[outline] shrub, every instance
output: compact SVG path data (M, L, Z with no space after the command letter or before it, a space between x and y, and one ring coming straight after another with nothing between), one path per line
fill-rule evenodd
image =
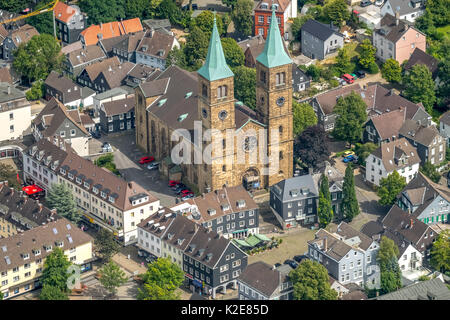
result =
M330 87L334 88L339 86L339 81L336 80L336 79L332 79L329 81L328 82L330 86Z
M307 67L306 74L310 76L311 77L313 81L317 81L320 79L321 71L320 67L319 67L315 65L311 65Z
M331 70L326 68L325 68L320 71L320 75L323 79L328 81L332 80L333 74Z
M372 63L371 63L368 70L370 74L375 74L379 72L379 68L377 64L374 62Z
M30 90L26 92L26 96L27 100L31 101L38 100L43 97L44 91L43 89L44 83L42 80L39 80L34 82Z

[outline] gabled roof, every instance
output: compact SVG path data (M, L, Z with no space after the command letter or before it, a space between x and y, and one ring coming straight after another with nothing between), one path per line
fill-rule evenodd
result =
M405 287L393 292L380 296L375 299L380 300L450 300L450 290L443 281L439 278L435 278L430 280L424 281L420 281Z
M60 91L63 95L61 98L65 104L78 100L82 97L82 93L83 87L75 83L69 78L59 74L55 71L51 71L44 83L47 86L56 90Z
M100 73L106 70L110 67L114 67L120 65L120 62L117 56L115 56L104 60L100 62L97 62L86 67L85 70L91 80L92 81L93 81L97 78Z
M441 115L440 122L442 122L447 125L450 125L450 111L445 112L442 116Z
M280 271L275 268L262 261L258 261L251 264L246 267L237 280L239 281L263 294L267 297L270 297L277 289L281 284L281 276Z
M140 42L144 36L144 31L140 31L135 33L125 35L121 40L113 44L112 48L116 48L118 50L124 51L130 53L131 53L137 50L137 47Z
M307 32L311 34L317 38L323 41L325 41L331 36L336 33L335 30L332 29L330 25L324 24L320 22L313 19L309 19L301 28L301 30ZM340 35L339 33L336 34Z
M136 64L129 72L127 75L129 77L146 80L147 79L154 73L156 69L147 65L143 64Z
M309 245L317 245L321 250L325 254L329 256L334 260L339 261L344 258L346 254L352 250L352 247L341 240L336 235L329 232L324 229L321 229L315 233L315 239L307 241ZM326 250L325 247L325 241L326 243Z
M316 185L312 176L308 174L287 179L283 180L271 187L271 191L272 191L279 197L281 201L294 201L313 197L317 197L319 193L316 187Z
M98 46L94 45L91 45L84 48L82 47L76 50L71 51L67 54L67 58L71 65L74 67L88 63L89 63L95 60L106 58L106 56L102 49Z
M174 220L176 215L173 211L168 208L161 208L154 214L150 216L138 224L137 226L161 239L167 232L169 227Z
M400 139L385 143L372 152L373 155L382 160L385 170L389 172L413 165L413 164L420 163L420 159L417 150L404 138L400 138ZM407 162L400 161L399 162L400 158L406 158Z
M128 97L124 99L115 100L108 102L103 103L102 105L105 111L105 114L107 117L121 114L126 113L134 109L135 105L135 98L133 95L132 97Z
M437 74L439 62L437 59L423 51L419 48L415 48L415 49L410 57L404 67L404 70L408 70L412 68L414 65L421 64L426 66L432 74L434 79Z
M262 0L256 5L255 10L266 11L271 11L271 5L273 4L277 5L276 12L281 13L283 13L291 2L293 0L270 0L272 1L266 0ZM261 6L265 3L266 7Z
M383 4L385 5L390 4L391 7L394 13L398 12L401 16L402 16L419 11L425 10L424 9L424 5L423 7L422 1L401 0L388 0ZM418 2L422 4L417 8L414 8L412 5L413 2Z
M175 36L170 35L157 31L148 30L145 34L141 39L136 49L136 51L142 54L150 55L162 59L166 59L176 39Z
M92 25L81 32L80 34L84 39L85 45L91 45L96 44L101 39L107 39L115 37L134 32L143 31L143 28L139 18L132 18L134 19L124 20L119 22L117 21L105 23L98 25Z
M39 35L39 33L33 26L26 24L21 27L11 32L10 32L9 36L12 40L17 48L19 45L23 43L27 43L33 36L38 35Z
M107 85L111 88L115 88L121 86L122 83L125 78L130 70L135 66L134 63L128 61L124 61L124 62L118 65L114 65L110 66L105 70L101 71L97 78L103 75Z
M373 241L372 239L363 233L353 228L348 224L346 222L342 222L338 225L336 233L337 234L344 238L342 240L346 241L353 238L359 238L357 244L358 247L365 251L366 250L370 247Z
M167 231L162 240L170 244L175 247L179 250L184 251L187 247L196 233L198 227L195 222L192 221L184 216L177 215L173 221L167 229Z
M396 23L396 18L388 13L380 20L380 27L373 31L384 37L388 40L395 43L402 38L401 37L411 28L415 31L423 35L423 33L411 26L403 20L399 20L398 26ZM400 2L407 2L404 0L400 0ZM388 3L386 1L385 5Z
M13 83L12 77L10 71L10 69L6 67L2 67L4 68L0 68L0 82L4 82L8 83L12 85Z
M53 9L55 18L56 19L63 22L67 24L71 22L70 21L75 14L80 11L78 7L76 6L70 6L61 1L59 1Z
M439 132L435 126L429 126L427 127L415 121L411 120L406 120L400 129L399 132L400 135L406 137L423 145L427 147L431 145L434 139L438 136L440 136Z
M381 114L382 115L375 115L370 118L381 139L383 140L392 138L393 136L397 137L400 129L405 121L406 115L406 109L402 107L400 109Z

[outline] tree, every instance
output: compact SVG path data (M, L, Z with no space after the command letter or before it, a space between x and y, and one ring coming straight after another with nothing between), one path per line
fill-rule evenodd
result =
M25 21L29 24L35 27L40 34L44 33L48 34L53 35L54 33L53 21L52 12L46 12L48 13L39 14L26 19ZM42 1L35 7L33 11L38 11L45 7L47 8L49 3L49 1Z
M305 258L294 271L293 269L289 274L290 280L292 281L294 289L293 296L295 300L337 300L338 293L330 287L328 272L326 268L317 262Z
M421 167L420 168L420 172L421 172L426 176L432 180L433 182L438 183L440 180L441 176L437 170L435 166L428 161L426 161L424 165Z
M433 244L431 251L431 264L435 269L440 271L440 272L448 274L450 270L450 230L443 230L439 235L436 240Z
M171 49L166 60L166 68L167 68L172 65L175 65L185 69L187 65L186 58L184 51L185 44L184 46L183 42L181 45L180 43L180 48L175 47Z
M326 174L322 174L320 185L319 195L318 208L318 215L320 226L321 228L325 228L333 219L333 213L331 201L331 195L329 189L329 182Z
M46 200L49 208L55 209L59 215L68 219L75 223L76 223L80 220L81 216L78 210L74 199L71 191L66 185L62 184L53 184L47 195Z
M244 65L244 61L245 57L244 54L242 50L234 39L230 38L222 38L221 41L224 54L227 64L230 68L231 68Z
M228 7L230 7L234 8L235 4L236 6L237 0L222 0L222 3Z
M364 69L368 69L371 64L375 62L375 58L376 48L374 47L369 39L364 39L360 45L361 51L359 58L359 63Z
M342 214L344 218L348 221L352 221L360 212L359 204L356 195L354 177L353 168L350 163L345 170L345 175L343 185L343 198L341 206Z
M390 82L394 82L398 83L401 82L401 74L402 70L398 61L393 59L387 59L385 63L383 65L381 71L383 78Z
M317 124L318 120L313 108L310 104L306 103L298 103L297 101L293 100L292 104L293 108L293 130L294 136L299 136L306 128Z
M295 157L300 158L303 164L307 167L316 168L320 165L325 161L329 160L330 154L327 144L327 135L323 128L318 125L306 128L295 140L294 143L294 153Z
M421 64L415 64L407 73L403 78L403 83L405 87L403 94L406 98L416 103L422 102L428 113L432 115L433 106L436 100L435 84L432 78L432 74L426 66Z
M352 72L354 68L354 64L352 64L347 48L343 47L338 50L338 54L336 58L336 62L333 67L339 74L343 74Z
M294 39L299 40L301 39L301 30L302 26L306 23L306 21L312 18L312 16L307 14L305 15L294 18L291 26L291 30Z
M61 47L52 35L46 34L42 34L40 35L34 36L25 44L21 44L16 51L13 52L14 58L13 65L15 70L18 72L30 82L32 82L36 80L45 79L52 70L57 71L61 70L62 63L66 57L61 54Z
M385 178L381 178L380 185L377 189L377 194L380 198L378 202L381 205L393 205L395 201L396 197L403 189L406 185L406 179L399 174L395 169L394 171Z
M147 18L154 18L157 14L157 9L162 1L163 0L126 0L125 9L125 14L128 19L139 17L141 20Z
M342 22L347 21L350 17L350 12L347 8L347 4L345 0L330 0L323 8L323 13L324 17L328 19L330 21L338 25L342 25Z
M67 293L54 286L45 284L42 288L40 294L39 299L42 300L69 300Z
M190 25L191 21L191 15L192 11L188 10L182 11L180 7L179 8L174 0L162 0L160 4L157 9L157 16L162 19L169 19L172 24L181 26L182 28L186 28Z
M197 27L203 32L205 33L209 41L213 28L215 14L209 10L205 10L195 18L191 21L191 24L190 29ZM217 28L219 35L225 34L224 33L222 20L219 15L218 17L216 14L216 22Z
M367 119L367 111L366 113L367 106L361 96L353 92L351 94L343 98L339 98L334 109L338 116L336 120L335 127L333 134L336 138L352 143L354 143L360 140L363 132L363 125Z
M179 298L175 291L182 283L184 279L184 273L178 265L171 262L170 258L160 258L148 265L148 270L142 276L144 283L143 289L138 289L138 300L174 300Z
M38 100L43 97L44 93L44 81L42 80L36 80L32 85L31 89L26 92L26 96L27 100L31 101Z
M89 24L97 24L110 22L117 21L126 17L125 10L126 6L125 4L125 0L110 0L106 1L102 0L79 0L77 4L80 8L82 12L86 13L88 17Z
M99 254L104 262L109 262L112 257L120 250L120 246L114 239L113 233L106 229L102 228L97 234L94 242L97 250Z
M390 239L383 235L380 242L380 247L377 256L377 261L380 268L381 273L380 277L381 283L381 289L383 293L388 293L396 290L401 287L401 273L400 269L398 265L398 260L399 250L397 246L394 241Z
M0 181L6 181L7 179L9 187L19 188L20 186L19 182L17 180L17 172L11 165L4 163L0 163Z
M118 265L111 261L99 270L100 276L99 280L103 287L113 296L117 293L117 288L126 283L128 279L124 271L120 269Z
M184 52L185 54L187 65L197 69L202 65L202 61L206 58L209 42L209 38L200 28L195 26L191 30L190 34L186 38L186 43Z
M364 144L358 143L356 143L355 148L355 152L358 157L358 163L365 166L365 161L370 154L375 150L379 147L378 146L371 142L369 142Z
M233 73L235 74L234 81L234 94L236 99L243 102L247 106L252 109L255 109L256 105L255 97L256 93L256 69L243 66L239 66L233 69Z
M307 67L306 72L307 75L311 77L313 81L318 81L320 78L321 70L320 66L318 66L311 64L311 65Z
M64 293L69 293L68 282L69 276L68 269L72 264L67 258L62 249L56 246L51 253L46 257L43 270L42 272L42 276L40 280L43 286L47 285L55 288L59 290Z
M1 8L10 12L17 13L27 8L29 4L30 1L28 0L13 0L15 1L9 0L0 0L0 8Z
M253 10L253 0L237 0L234 8L231 14L231 18L234 24L235 30L239 32L242 36L246 37L247 36L252 35L253 23L253 16L252 18Z

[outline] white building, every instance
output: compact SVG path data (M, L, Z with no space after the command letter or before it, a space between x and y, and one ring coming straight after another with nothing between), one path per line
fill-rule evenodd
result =
M420 159L416 149L404 138L383 144L373 152L366 158L366 175L365 179L378 186L380 182L381 178L385 178L395 170L406 179L406 183L409 183L416 175L419 169Z
M401 20L406 20L413 23L419 17L424 14L425 10L424 0L387 0L382 6L380 12L383 18L387 13L394 16L398 13Z
M11 84L4 82L0 82L0 141L15 139L22 137L23 133L31 124L31 108L30 104L27 100L24 93L15 88Z

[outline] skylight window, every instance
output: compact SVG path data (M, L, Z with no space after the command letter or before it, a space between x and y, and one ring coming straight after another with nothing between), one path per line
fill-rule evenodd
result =
M181 122L187 118L188 114L188 113L184 114L183 114L179 116L177 120L179 121L177 122Z
M167 99L161 99L158 103L158 107L160 107L166 103Z
M55 235L59 233L58 232L56 228L53 228L53 232Z
M192 96L192 92L187 92L185 96L186 99Z

